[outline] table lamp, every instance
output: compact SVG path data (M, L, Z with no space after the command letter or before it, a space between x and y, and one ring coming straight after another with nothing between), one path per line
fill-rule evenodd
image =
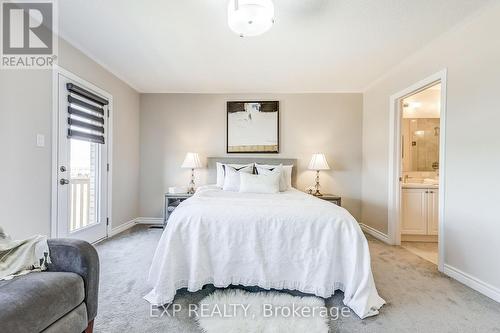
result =
M324 154L320 153L316 153L318 154L313 154L312 158L309 164L308 169L312 170L316 170L316 178L315 191L312 195L318 196L322 196L322 195L319 189L320 188L319 175L320 170L329 170L330 168L328 164Z
M191 169L191 180L189 184L188 191L189 194L194 194L195 190L194 173L194 169L202 168L202 165L200 161L198 153L194 153L188 152L190 153L187 153L181 167L184 168Z

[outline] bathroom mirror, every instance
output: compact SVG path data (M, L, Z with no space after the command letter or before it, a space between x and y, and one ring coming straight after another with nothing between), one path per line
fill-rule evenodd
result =
M437 171L439 168L439 152L440 118L403 118L402 150L403 164L403 170L406 172L412 172L417 171L422 172Z

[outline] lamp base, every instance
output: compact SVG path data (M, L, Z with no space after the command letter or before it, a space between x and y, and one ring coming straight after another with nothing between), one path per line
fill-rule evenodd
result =
M189 184L188 191L187 193L190 194L194 194L195 192L195 188L194 173L194 169L191 169L191 180Z
M319 189L320 188L319 175L319 170L316 170L316 177L315 192L312 194L315 196L323 196L322 192L321 194Z

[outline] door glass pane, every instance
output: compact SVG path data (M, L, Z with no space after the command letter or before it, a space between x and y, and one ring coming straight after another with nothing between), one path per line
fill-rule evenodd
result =
M98 152L99 148L98 144L74 139L70 139L70 182L71 186L70 195L70 232L74 231L87 226L98 222L98 187L99 156Z

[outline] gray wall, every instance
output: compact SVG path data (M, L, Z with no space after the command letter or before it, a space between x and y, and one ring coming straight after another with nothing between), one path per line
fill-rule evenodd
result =
M499 102L500 80L500 40L497 35L500 30L500 6L498 2L439 38L393 70L367 90L364 95L363 130L362 213L362 222L383 232L387 231L389 96L445 68L448 69L447 111L446 118L446 156L445 177L446 187L445 204L445 264L466 273L496 288L500 288L500 261L491 258L500 251L500 223L497 207L500 200L500 178L498 174L500 167L500 132L497 127L500 122Z
M0 70L0 149L2 153L2 160L0 164L0 225L15 238L22 238L36 234L50 234L51 171L52 105L52 72L47 70ZM59 65L113 94L114 99L114 131L113 135L114 147L112 161L114 174L113 183L113 212L112 227L116 227L138 216L139 207L138 200L139 150L139 94L123 82L60 38L59 45ZM45 134L45 148L36 148L36 134Z
M112 227L115 228L124 223L133 220L138 216L139 210L139 115L139 93L78 50L62 40L59 45L60 51L59 65L110 93L113 97L113 147L112 166L113 172L112 189L113 193L112 212Z
M0 163L0 224L8 233L17 238L21 238L38 234L50 234L51 184L51 154L50 143L52 120L52 95L51 72L46 70L0 70L0 150L1 154ZM46 139L46 148L36 148L36 134L44 134Z
M314 172L306 170L312 153L321 152L326 154L332 170L320 173L324 192L342 194L344 206L356 217L360 217L360 198L362 94L247 94L243 95L203 94L142 94L140 107L141 111L141 134L140 213L142 217L161 217L162 196L169 186L188 184L191 171L179 168L187 151L199 152L203 157L214 156L226 156L226 100L280 100L281 145L279 157L298 158L298 188L303 190L307 186L314 185ZM206 170L199 170L197 174L198 184L206 183Z

